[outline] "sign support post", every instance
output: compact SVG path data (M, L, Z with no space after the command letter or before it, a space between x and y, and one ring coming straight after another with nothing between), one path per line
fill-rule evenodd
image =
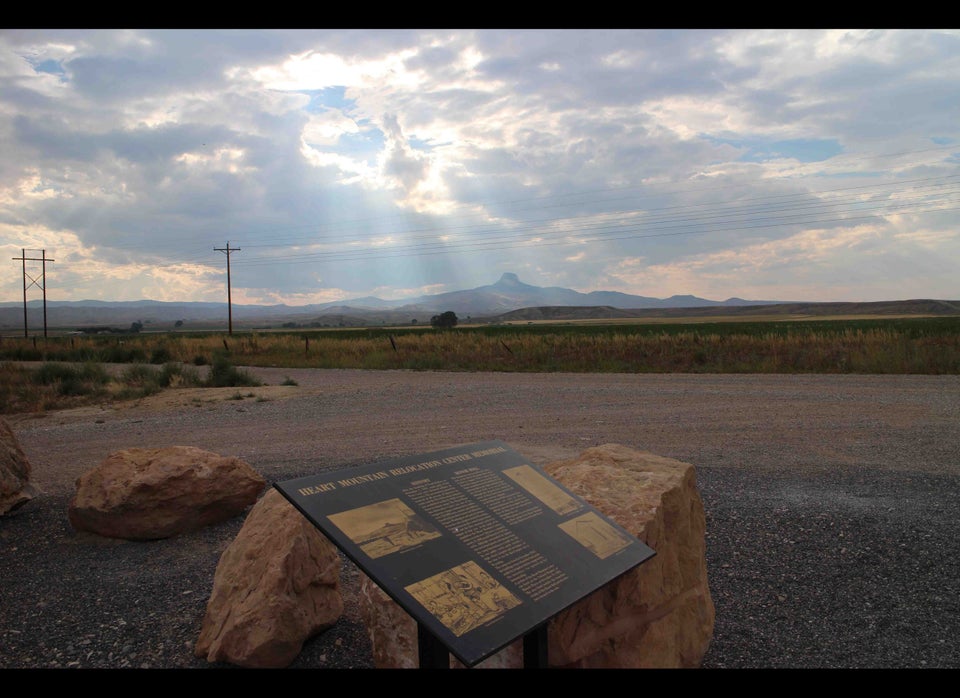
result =
M424 669L449 669L449 651L422 623L418 623L418 646L419 668Z
M548 668L548 655L547 624L543 624L527 633L524 637L523 648L524 668Z

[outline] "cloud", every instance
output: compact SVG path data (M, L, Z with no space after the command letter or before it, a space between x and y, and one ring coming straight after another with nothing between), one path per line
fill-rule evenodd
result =
M687 293L745 297L752 291L779 296L776 283L798 297L900 296L907 263L923 267L913 284L951 295L950 273L936 262L955 253L960 36L956 30L187 30L30 30L0 32L0 249L38 244L69 251L51 279L51 290L73 298L93 292L120 300L182 293L209 300L222 297L223 256L213 250L228 241L240 247L236 293L252 300L326 298L338 294L400 294L426 287L452 290L490 283L509 270L530 283L665 296ZM4 282L1 300L17 300L17 283ZM871 256L875 267L854 268L857 254ZM850 232L870 228L877 236L858 238Z

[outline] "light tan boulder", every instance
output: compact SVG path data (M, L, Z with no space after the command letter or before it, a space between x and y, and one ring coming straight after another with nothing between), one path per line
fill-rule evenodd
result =
M31 481L31 465L8 423L0 418L0 517L12 513L39 494L39 490Z
M589 449L574 459L546 464L544 470L656 551L655 556L554 618L549 627L550 664L556 666L594 668L689 668L698 667L712 640L715 612L707 580L704 512L693 465L614 444Z
M266 485L265 479L238 457L227 457L191 446L174 446L157 449L133 448L112 453L96 467L76 479L76 493L68 508L68 520L76 530L90 532L109 537L136 540L150 540L170 537L238 516L255 503Z
M692 465L612 443L586 450L577 458L545 464L544 471L652 548L656 555L554 617L548 624L548 664L552 667L583 668L690 668L699 666L712 638L715 612L707 581L705 538L705 516ZM387 669L417 666L417 624L368 578L362 579L360 611L371 637L375 666ZM517 642L476 666L516 668L522 666L522 643ZM451 667L460 663L451 659Z
M340 583L341 561L336 547L276 490L270 489L250 511L238 535L221 556L215 574L212 592L195 649L195 654L212 662L225 662L249 668L283 668L294 661L306 640L337 622L343 611Z

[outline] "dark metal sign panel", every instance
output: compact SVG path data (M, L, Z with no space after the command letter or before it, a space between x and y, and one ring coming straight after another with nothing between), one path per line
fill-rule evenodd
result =
M489 441L275 483L277 489L425 629L466 666L473 666L548 621L552 616L653 556L654 551L501 441Z

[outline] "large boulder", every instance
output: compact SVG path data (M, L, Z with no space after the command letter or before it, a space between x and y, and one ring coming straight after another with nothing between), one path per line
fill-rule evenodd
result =
M715 612L707 581L705 538L705 516L692 465L612 443L584 451L578 458L545 464L544 471L651 547L657 555L555 616L547 625L549 667L584 668L690 668L699 666L712 638ZM417 624L365 575L361 581L361 613L371 637L375 666L382 668L417 667ZM478 665L478 667L522 667L522 645L519 641ZM452 657L450 666L460 666Z
M554 618L549 627L550 661L553 666L601 668L689 668L698 667L712 640L715 612L707 581L704 510L692 465L612 443L585 451L578 458L546 464L545 471L655 550L656 555L627 574L611 582Z
M150 540L170 537L238 516L255 503L266 484L265 479L238 457L227 457L191 446L174 446L157 449L133 448L112 453L99 465L76 479L76 493L68 508L68 520L76 530L90 532L109 537L136 540Z
M39 490L31 483L31 466L16 437L6 421L0 418L0 516L10 514L39 494Z
M339 585L341 561L336 547L276 490L270 489L250 511L238 535L221 557L215 573L213 588L194 653L212 662L225 662L249 668L279 668L288 666L297 656L306 640L337 622L344 609Z

